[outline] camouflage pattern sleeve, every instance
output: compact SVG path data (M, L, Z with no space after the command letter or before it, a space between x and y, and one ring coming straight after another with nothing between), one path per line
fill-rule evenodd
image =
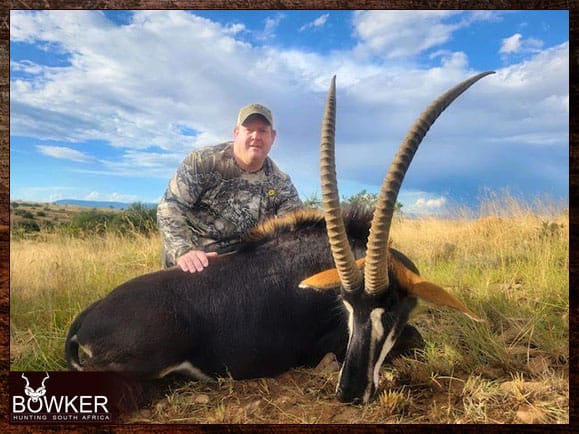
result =
M266 163L270 166L268 171L273 175L276 180L275 184L278 191L276 194L277 196L277 204L275 214L279 216L296 210L303 209L304 206L294 185L291 180L290 176L281 170L274 161L268 158Z
M194 151L183 161L170 181L168 187L159 204L157 212L157 219L162 241L166 264L176 264L177 258L189 251L200 247L196 236L191 229L187 217L203 191L207 172L199 164L199 156Z
M299 195L289 176L286 175L287 179L284 186L281 199L280 204L277 211L277 215L282 215L295 210L303 209L304 207L303 203L299 197Z

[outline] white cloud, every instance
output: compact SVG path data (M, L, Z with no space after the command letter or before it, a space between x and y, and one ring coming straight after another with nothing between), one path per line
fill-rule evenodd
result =
M43 73L45 68L44 67L33 62L26 60L18 62L14 61L10 61L10 68L12 71L16 71L25 73L33 75L38 75Z
M520 53L537 53L543 48L544 42L538 39L534 38L524 38L519 32L509 37L502 39L502 43L499 52L504 55L510 55Z
M509 53L518 52L521 48L521 43L522 35L519 33L517 33L512 36L508 38L502 39L502 44L500 49L500 53Z
M412 215L439 215L448 212L448 206L449 202L447 198L443 196L419 190L403 190L399 196L398 200L402 205L402 211L407 214Z
M97 201L105 201L122 202L129 203L138 202L139 198L135 195L130 195L116 192L110 193L105 193L94 191L87 194L83 197L84 200Z
M215 24L187 13L176 11L159 14L154 11L136 12L133 25L110 29L110 25L65 26L77 16L77 11L56 11L51 13L21 14L15 24L20 30L15 39L56 41L68 53L73 53L73 65L65 68L43 67L42 76L34 83L17 80L11 82L12 100L18 102L12 112L22 113L11 121L12 133L19 134L35 128L39 137L75 142L98 138L110 141L113 145L121 147L146 148L153 145L176 150L191 146L191 139L175 132L172 125L181 124L201 132L198 139L214 139L216 135L207 133L207 125L217 126L218 136L225 137L230 135L226 112L232 119L235 108L227 109L237 84L228 77L233 72L251 72L251 58L239 64L238 71L222 61L233 52L242 59L248 46L227 35L227 30ZM213 100L222 101L222 104L205 104Z
M285 18L285 14L279 14L274 17L269 17L265 19L264 24L264 28L262 32L256 35L257 40L263 40L267 41L273 38L275 34L275 31L279 25L281 21Z
M20 199L39 202L52 202L61 199L75 197L81 197L82 193L77 187L71 186L57 186L57 185L38 187L24 187L11 185L10 194L11 199Z
M121 193L117 192L108 193L96 191L87 191L85 188L76 186L52 186L48 187L20 188L11 189L11 199L21 199L39 202L52 202L63 199L75 199L97 201L114 201L130 203L138 202L143 200L138 195Z
M454 31L480 19L490 19L489 14L463 15L457 11L373 11L356 13L353 18L359 44L354 51L335 51L327 55L246 43L238 37L247 30L240 26L224 26L184 11L137 11L127 25L115 26L99 11L63 11L11 12L11 39L33 43L69 58L69 66L50 67L27 61L12 61L11 71L32 73L33 78L11 80L11 134L72 144L42 151L88 162L89 156L80 148L84 142L97 139L118 148L115 159L102 159L82 169L91 173L164 178L161 189L187 152L192 149L230 139L238 108L250 102L261 102L271 107L277 118L278 137L272 154L277 163L290 174L304 197L319 189L318 164L319 127L326 93L332 75L337 74L338 98L337 141L338 177L347 186L377 190L398 144L415 118L439 94L474 73L467 52L455 52L442 45L452 37ZM533 179L536 187L551 181L544 171L524 167L531 158L551 166L561 153L568 157L568 98L569 43L539 51L540 43L521 38L522 49L528 46L537 50L524 61L499 69L496 75L483 79L451 106L432 127L409 172L403 188L440 191L456 179L478 185ZM407 64L404 56L412 56L433 48L433 58L442 59L437 66ZM393 64L374 63L359 53L397 58ZM271 19L264 29L272 35L283 16ZM561 170L559 183L566 181L567 171ZM193 136L182 133L184 129L197 133ZM527 155L531 145L537 154Z
M300 27L299 31L301 32L311 28L316 28L323 27L326 23L329 16L329 14L324 14L322 15L311 22L308 23Z
M236 35L247 30L245 25L240 23L236 23L231 25L225 29L226 33L229 34Z
M319 17L315 20L313 22L313 26L316 27L320 27L326 24L329 14L323 14L323 15Z
M134 150L127 150L122 159L116 160L100 160L101 169L85 169L84 172L88 173L126 177L136 177L159 178L167 181L172 176L175 169L181 162L184 156L173 153L165 153L149 152Z
M94 160L93 158L86 154L74 149L66 147L59 146L37 145L36 148L43 154L55 158L69 160L77 162L81 162L86 163Z
M460 11L437 11L433 10L415 11L385 11L359 11L354 14L354 20L355 32L359 39L359 43L357 49L358 53L374 55L388 59L397 59L415 56L431 48L439 46L449 41L456 30L470 25L476 21L493 19L492 13L481 14L475 11L465 14Z
M443 207L446 203L446 199L444 197L440 197L440 198L433 199L429 199L421 198L416 201L414 205L415 207L428 209L439 208Z

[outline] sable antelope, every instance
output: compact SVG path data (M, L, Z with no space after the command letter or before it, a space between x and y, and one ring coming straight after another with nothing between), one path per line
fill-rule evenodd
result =
M394 157L379 194L371 225L365 259L357 262L348 242L347 232L341 215L335 168L335 120L336 102L334 77L329 90L322 127L321 148L321 180L323 205L328 235L334 260L337 268L336 278L330 278L326 275L319 279L315 276L303 282L300 286L337 290L348 313L349 342L337 389L338 399L345 402L368 402L378 386L380 368L386 356L393 347L405 326L411 311L415 306L417 297L436 304L450 306L479 321L477 316L439 286L426 281L420 277L415 267L400 259L399 254L389 247L389 234L396 201L403 179L419 145L431 126L446 107L474 83L491 72L484 72L473 77L452 88L432 103L412 126ZM360 269L362 265L364 269L363 275Z
M323 122L321 170L324 212L305 210L267 221L250 231L233 254L218 256L204 272L191 274L176 268L146 274L124 283L80 313L71 325L65 344L65 355L69 368L77 370L103 370L132 372L148 378L160 378L172 372L179 372L204 381L228 374L237 379L273 376L297 366L314 366L329 352L335 353L343 365L337 390L338 399L345 402L368 402L378 385L379 369L389 352L401 352L421 339L417 331L405 322L418 297L439 305L450 306L475 319L476 315L441 288L422 279L413 263L401 253L388 247L389 229L399 188L412 157L427 130L442 111L459 95L487 73L482 73L464 82L437 99L418 120L404 141L385 180L374 215L359 208L342 210L339 204L334 164L335 77L330 88Z

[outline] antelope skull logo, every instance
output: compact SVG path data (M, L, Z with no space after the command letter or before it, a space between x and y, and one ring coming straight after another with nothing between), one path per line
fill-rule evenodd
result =
M37 402L42 397L46 394L45 381L49 378L49 374L47 372L45 377L42 381L41 386L37 389L30 387L30 383L26 376L22 373L22 377L26 382L25 390L25 394L33 401L31 402Z

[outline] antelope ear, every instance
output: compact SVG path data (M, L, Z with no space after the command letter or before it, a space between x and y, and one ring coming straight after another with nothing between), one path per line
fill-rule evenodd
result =
M441 287L428 281L423 281L414 285L408 289L409 293L413 294L421 299L439 306L447 306L452 308L461 312L473 320L479 322L484 322L486 321L480 318L457 299L450 294Z
M336 268L332 268L313 275L300 282L299 287L303 289L312 289L318 291L326 291L331 290L338 291L341 285L341 282ZM357 267L360 269L364 268L365 258L356 260Z
M469 309L464 304L454 297L441 287L433 283L427 281L417 274L411 271L395 258L391 254L390 259L390 264L401 285L411 294L427 302L440 306L447 306L459 311L475 321L480 322L486 322Z

